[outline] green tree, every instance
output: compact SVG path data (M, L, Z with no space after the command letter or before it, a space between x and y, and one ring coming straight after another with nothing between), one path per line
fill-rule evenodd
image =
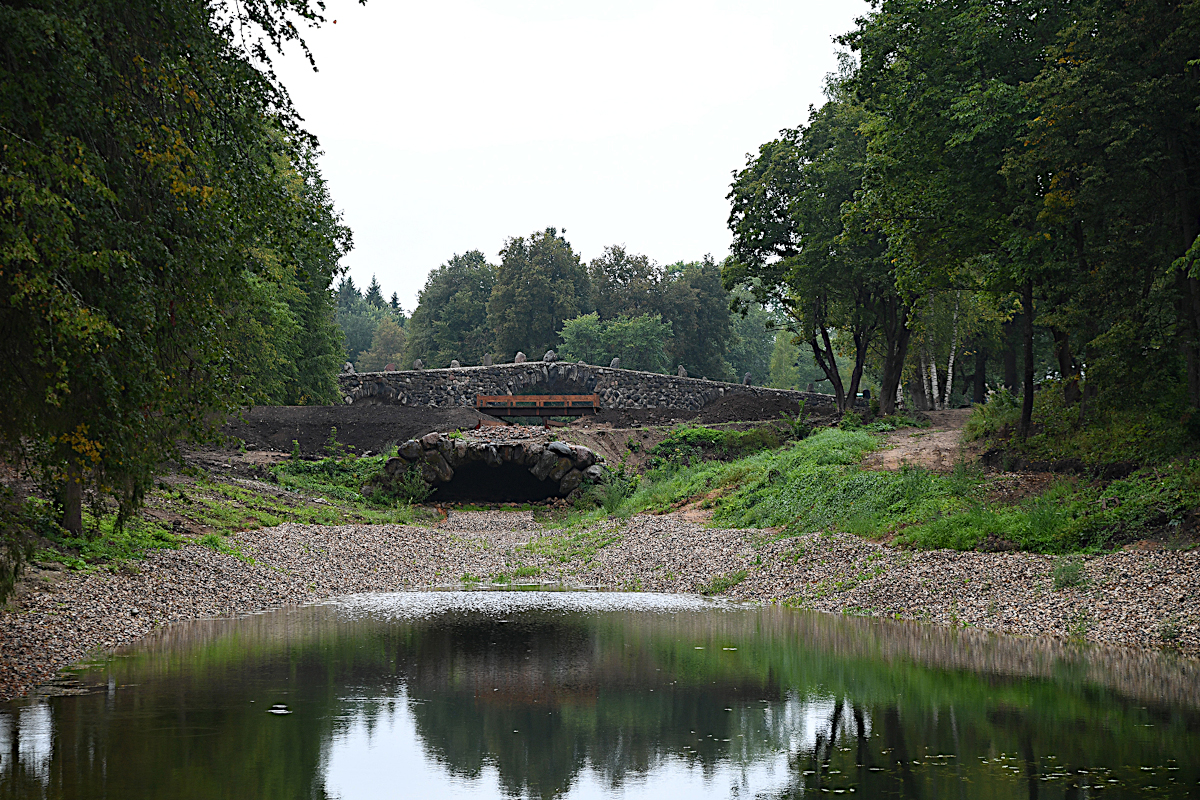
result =
M283 163L314 188L313 147L269 65L268 51L296 38L304 22L321 22L320 11L299 0L254 0L243 4L92 0L47 0L0 7L0 323L1 440L6 449L33 460L47 484L56 485L66 527L79 532L84 486L116 496L122 520L138 505L159 463L177 454L180 440L205 438L222 413L254 399L253 371L236 361L244 320L240 304L252 300L267 322L293 301L267 286L277 280L260 254L272 250L289 269L317 250L332 257L349 244L319 194L299 198L278 166ZM313 209L324 212L321 225L306 217ZM310 301L324 289L313 285Z
M631 317L623 316L601 321L596 312L565 321L561 335L563 340L562 354L568 360L581 360L594 364L608 364L614 356L621 359L621 368L654 372L663 372L668 364L664 347L672 336L671 322L664 322L659 314L645 314Z
M807 126L783 132L782 138L763 145L745 169L737 173L729 197L733 205L729 225L734 234L733 258L724 268L725 287L747 286L760 302L771 302L789 315L789 328L808 344L814 358L832 387L839 409L845 410L856 396L871 347L882 337L884 348L881 410L891 412L908 347L907 306L896 286L892 261L886 257L886 241L843 214L863 184L867 146L859 130L867 120L866 112L846 94L849 66L830 79L827 104L812 112ZM853 360L847 385L837 361L840 347L848 347Z
M497 267L488 263L482 252L474 250L461 255L456 254L444 264L431 272L418 298L418 304L408 325L408 339L406 359L410 362L419 357L429 366L444 367L456 359L465 364L480 364L491 345L494 334L488 324L487 306L496 283Z
M502 260L487 308L487 318L493 333L495 352L507 358L519 350L535 359L558 343L563 321L587 312L590 292L587 271L567 241L553 227L529 236L509 239L500 253Z
M690 375L718 380L731 377L725 355L732 332L728 294L721 282L721 269L710 256L698 262L679 262L668 267L661 286L659 305L661 317L670 322L673 334L666 347L669 369L683 365Z
M762 383L770 380L772 357L776 342L776 333L782 322L777 315L768 311L747 292L740 292L734 301L740 311L731 315L731 334L727 346L727 359L734 375L742 375L749 372L755 382Z
M375 329L370 349L359 354L355 362L357 370L365 372L382 371L390 364L399 368L405 356L405 333L392 316L385 316L378 324Z
M564 322L561 334L563 342L561 353L564 359L573 361L580 360L592 365L607 365L613 357L606 340L607 324L602 322L598 313L592 312Z
M370 284L363 298L366 303L376 309L381 309L385 306L385 302L382 291L382 288L378 282L376 277L373 273Z
M591 291L591 307L605 320L623 315L632 317L661 310L660 298L662 271L646 256L627 252L624 246L614 245L606 248L601 256L587 264Z

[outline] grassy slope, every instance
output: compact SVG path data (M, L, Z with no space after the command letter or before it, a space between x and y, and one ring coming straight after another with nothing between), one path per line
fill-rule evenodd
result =
M823 429L802 441L733 461L661 465L634 481L623 497L597 492L592 498L600 507L573 516L568 523L597 522L606 515L623 516L646 511L661 512L695 499L714 510L713 524L731 527L782 528L785 536L829 529L875 538L893 535L895 545L925 548L974 549L988 540L1001 540L1026 550L1050 553L1093 551L1179 525L1188 511L1200 505L1200 468L1187 464L1170 464L1141 471L1104 485L1070 477L1060 478L1041 494L1011 505L987 499L993 478L964 465L945 476L914 468L884 473L859 468L860 461L879 443L876 436L865 430Z

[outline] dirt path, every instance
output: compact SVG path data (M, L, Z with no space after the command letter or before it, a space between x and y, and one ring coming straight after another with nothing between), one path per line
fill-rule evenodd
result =
M905 464L939 472L950 472L958 461L969 461L978 455L975 448L962 440L962 430L970 413L971 409L955 409L951 410L928 412L934 424L928 429L905 428L889 434L884 448L870 455L863 462L866 468L881 470L897 470Z

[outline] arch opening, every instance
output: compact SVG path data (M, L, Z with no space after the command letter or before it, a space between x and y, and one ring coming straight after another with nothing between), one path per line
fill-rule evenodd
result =
M469 462L455 468L453 477L449 482L438 483L430 500L455 502L466 501L497 502L535 502L559 497L559 482L551 480L540 480L524 466L505 463L495 466L489 466L482 462Z

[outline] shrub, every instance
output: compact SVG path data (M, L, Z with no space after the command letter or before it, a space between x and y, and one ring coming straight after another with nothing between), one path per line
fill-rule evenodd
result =
M1059 559L1052 573L1053 588L1057 591L1070 587L1082 586L1086 581L1086 577L1084 573L1082 560L1074 557Z
M986 403L973 405L973 410L964 427L964 438L969 441L1000 435L1002 431L1011 430L1019 423L1021 410L1019 399L1007 391L993 392Z

